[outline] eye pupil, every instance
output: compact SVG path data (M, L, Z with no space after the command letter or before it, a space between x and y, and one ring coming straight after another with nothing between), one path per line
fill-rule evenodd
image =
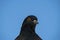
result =
M34 20L33 18L32 21Z

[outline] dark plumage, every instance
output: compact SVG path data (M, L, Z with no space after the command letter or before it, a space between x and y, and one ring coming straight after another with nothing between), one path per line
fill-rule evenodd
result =
M27 16L23 22L21 29L21 31L17 38L14 40L43 40L36 34L35 29L36 25L38 22L36 21L38 21L36 16L30 15L31 16Z

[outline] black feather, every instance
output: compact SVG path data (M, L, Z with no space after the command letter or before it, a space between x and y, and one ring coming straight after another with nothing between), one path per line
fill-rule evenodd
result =
M21 32L20 33L15 40L43 40L36 34L35 30L36 24L35 25L32 21L35 20L37 20L37 17L32 15L28 16L27 16L23 22L21 29ZM27 20L28 18L32 18L30 19L33 20L29 22Z

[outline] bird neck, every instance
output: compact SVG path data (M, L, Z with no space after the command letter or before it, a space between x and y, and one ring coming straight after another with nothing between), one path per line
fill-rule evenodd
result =
M26 32L35 33L35 25L28 24L30 25L26 25L22 26L21 31L22 32Z

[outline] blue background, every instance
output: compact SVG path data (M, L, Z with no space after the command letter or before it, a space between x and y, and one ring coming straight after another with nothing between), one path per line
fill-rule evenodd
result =
M60 18L59 20L60 16L59 12L60 13L59 11L60 11L59 8L60 10L60 1L58 0L0 0L0 40L14 40L18 35L21 29L20 29L22 25L22 23L25 17L27 17L29 15L33 15L37 16L39 23L36 28L36 33L44 40L60 40Z

